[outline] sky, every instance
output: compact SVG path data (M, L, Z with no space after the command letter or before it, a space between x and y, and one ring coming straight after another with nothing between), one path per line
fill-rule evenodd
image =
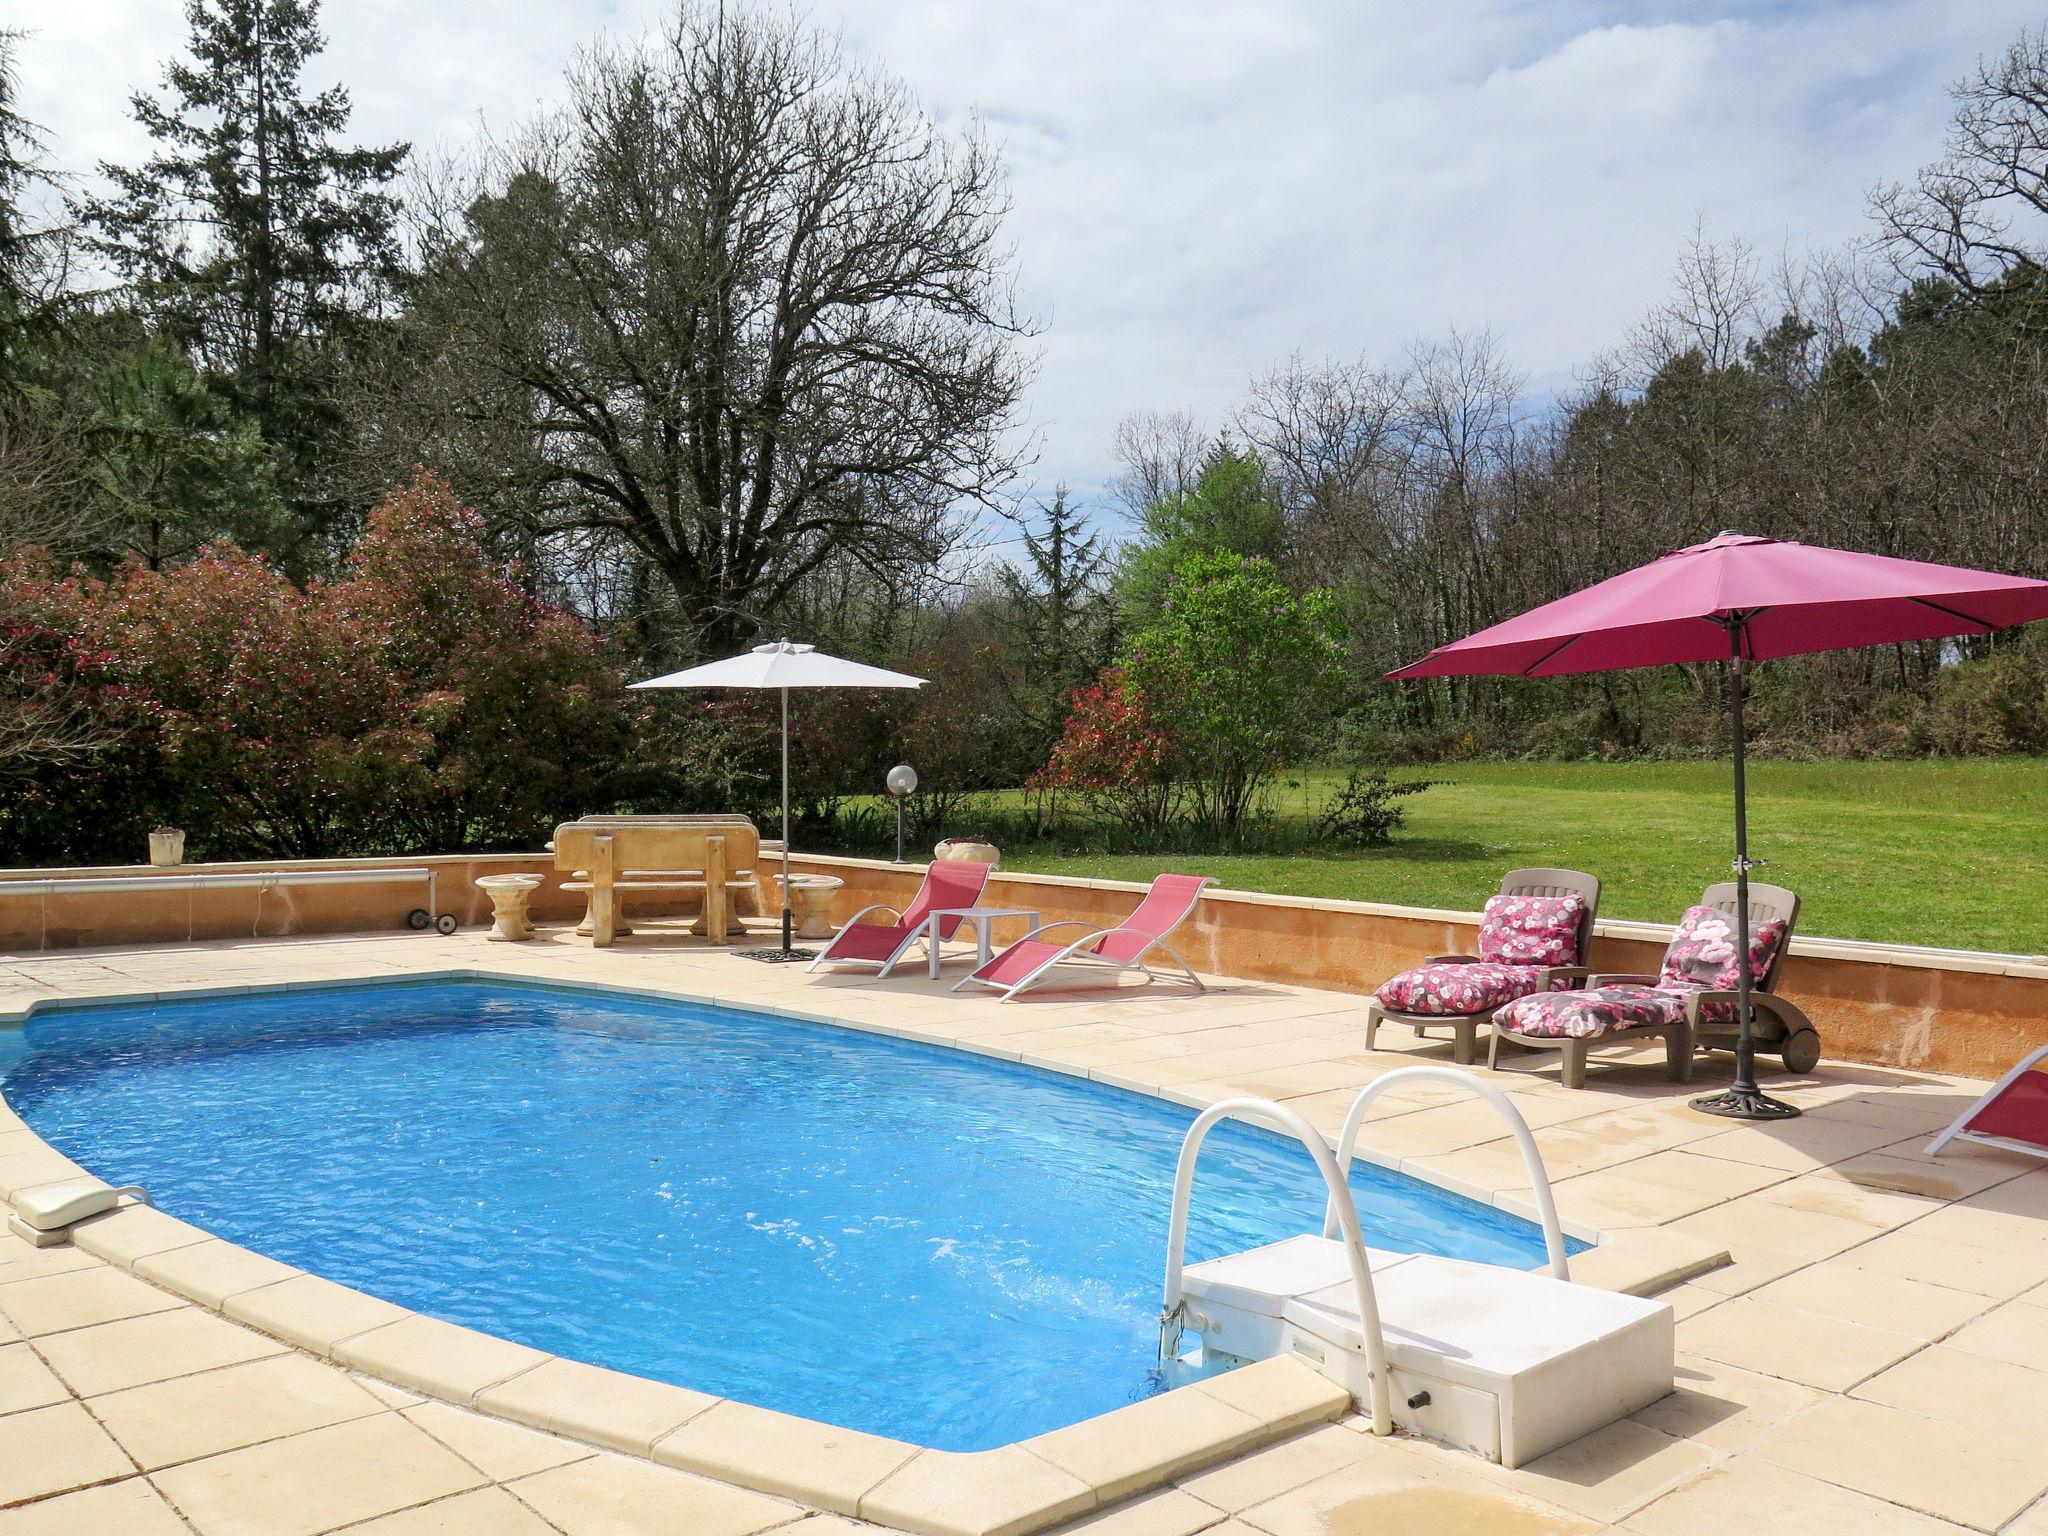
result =
M1015 203L1009 223L1025 307L1040 322L1038 375L1026 403L1041 492L1062 480L1092 498L1111 473L1114 425L1135 410L1185 410L1219 426L1251 375L1295 353L1395 360L1414 339L1490 328L1539 401L1607 349L1665 292L1676 256L1697 225L1769 251L1831 245L1867 232L1863 200L1874 182L1906 176L1939 151L1951 81L2040 18L2039 0L1632 0L1001 0L815 0L803 14L900 78L942 123L980 122L1004 149ZM319 85L338 78L352 90L358 139L453 150L560 97L563 66L593 34L644 31L674 0L328 0ZM57 164L74 172L147 154L126 98L154 85L185 32L176 0L7 0L6 21L31 33L20 57L23 113L47 128Z

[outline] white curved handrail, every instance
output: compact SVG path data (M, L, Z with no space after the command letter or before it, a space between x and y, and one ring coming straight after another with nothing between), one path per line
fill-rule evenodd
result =
M1323 1236L1333 1237L1344 1213L1353 1210L1347 1178L1366 1110L1385 1090L1404 1081L1433 1080L1448 1082L1476 1093L1502 1114L1515 1138L1531 1180L1543 1229L1550 1271L1557 1279L1570 1280L1567 1254L1547 1174L1528 1125L1506 1093L1472 1074L1439 1066L1415 1066L1392 1070L1365 1086L1347 1114L1337 1145L1336 1165L1345 1197L1340 1205L1334 1194L1326 1207Z
M1323 1177L1345 1244L1371 1380L1371 1416L1374 1435L1393 1433L1385 1346L1365 1245L1346 1183L1325 1140L1300 1113L1272 1101L1246 1097L1218 1101L1200 1114L1186 1133L1177 1164L1170 1219L1161 1325L1161 1355L1163 1364L1178 1333L1183 1262L1189 1204L1195 1167L1201 1145L1214 1125L1228 1116L1261 1122L1297 1137L1309 1151Z

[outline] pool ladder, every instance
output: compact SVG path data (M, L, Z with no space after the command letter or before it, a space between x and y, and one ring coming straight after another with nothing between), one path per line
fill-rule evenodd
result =
M1438 1066L1391 1070L1365 1087L1349 1109L1334 1150L1297 1110L1251 1096L1220 1101L1201 1112L1187 1133L1175 1172L1158 1347L1162 1366L1180 1360L1183 1329L1201 1336L1201 1364L1226 1368L1250 1360L1289 1353L1350 1388L1367 1410L1376 1435L1402 1428L1459 1444L1512 1466L1635 1410L1672 1390L1672 1315L1667 1305L1573 1284L1551 1187L1529 1126L1504 1092L1471 1074ZM1438 1082L1478 1095L1500 1113L1521 1152L1542 1226L1547 1260L1543 1274L1422 1254L1393 1253L1366 1247L1348 1177L1361 1127L1372 1104L1393 1087ZM1314 1159L1327 1193L1322 1230L1184 1267L1183 1258L1195 1166L1209 1130L1227 1117L1254 1122L1296 1137Z

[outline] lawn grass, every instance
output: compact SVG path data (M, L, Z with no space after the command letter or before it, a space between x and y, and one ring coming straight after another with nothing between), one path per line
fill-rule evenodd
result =
M1067 856L1049 848L1005 849L1005 868L1146 881L1163 867L1215 876L1229 888L1467 909L1478 907L1508 867L1555 864L1602 877L1602 916L1671 922L1707 883L1728 877L1732 846L1731 774L1727 765L1711 763L1575 764L1487 763L1414 771L1451 782L1405 801L1408 823L1385 848L1320 856ZM1751 763L1749 796L1751 853L1770 862L1759 876L1801 892L1803 934L2040 955L2048 950L2048 758L1911 762ZM1330 775L1292 774L1275 797L1281 815L1311 818L1335 781Z

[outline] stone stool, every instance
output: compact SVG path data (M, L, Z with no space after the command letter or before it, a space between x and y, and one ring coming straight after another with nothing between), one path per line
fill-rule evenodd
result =
M502 874L479 877L474 884L489 895L493 904L493 926L487 937L490 941L512 942L528 940L534 936L534 928L527 911L532 894L543 882L544 877L537 874Z
M837 893L844 883L841 878L821 875L791 875L787 883L787 894L792 911L796 936L808 939L829 939L837 932L832 921L832 907Z

